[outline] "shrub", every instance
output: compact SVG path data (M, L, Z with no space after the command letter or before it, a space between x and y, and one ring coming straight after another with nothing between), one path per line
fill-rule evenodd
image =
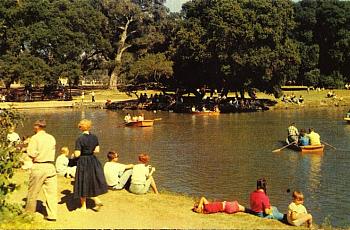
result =
M320 83L323 87L330 88L342 88L344 85L344 78L342 74L338 71L334 71L329 75L321 75L320 82Z
M17 185L11 182L11 178L13 177L15 168L19 165L19 158L21 151L14 146L9 144L7 140L7 134L10 127L17 126L22 122L22 116L18 113L12 110L0 110L0 220L6 216L10 218L12 214L17 216L23 213L22 212L21 208L15 205L10 204L6 203L6 199L9 193L13 192L16 189Z
M320 71L319 69L315 69L310 71L306 73L305 74L305 81L304 83L308 86L317 86L319 83L320 75Z

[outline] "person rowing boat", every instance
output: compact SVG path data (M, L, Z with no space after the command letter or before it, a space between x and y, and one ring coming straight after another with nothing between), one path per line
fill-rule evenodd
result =
M130 114L128 112L127 114L124 118L125 123L129 123L131 120L132 119Z
M288 139L288 144L294 142L298 142L299 137L299 133L297 128L296 127L294 122L292 122L288 128L287 131L288 129L288 136L287 141Z

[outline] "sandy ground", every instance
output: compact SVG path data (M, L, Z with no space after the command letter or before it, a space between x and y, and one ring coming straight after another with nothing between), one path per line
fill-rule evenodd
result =
M51 222L43 220L43 215L38 213L35 217L35 223L20 227L23 228L67 229L78 228L158 228L172 228L219 229L238 229L283 229L294 228L274 220L266 220L245 213L231 214L212 214L208 215L193 213L191 209L195 199L185 196L161 192L160 196L150 192L146 195L135 195L125 191L110 191L100 197L104 205L100 211L96 212L91 209L94 206L92 201L88 202L88 210L85 212L75 211L79 205L79 201L72 198L72 180L60 177L58 193L59 200L58 211L58 218L56 222ZM24 205L24 200L26 196L29 172L18 170L13 179L17 184L21 185L19 190L15 191L8 200L12 202ZM42 206L43 194L40 194L38 212L44 213ZM18 228L18 226L6 224L3 228Z

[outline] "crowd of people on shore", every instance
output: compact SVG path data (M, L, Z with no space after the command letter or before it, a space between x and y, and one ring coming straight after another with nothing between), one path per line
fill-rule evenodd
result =
M300 105L304 103L304 99L302 95L299 96L299 98L293 93L290 95L283 95L281 101L285 103L291 103Z
M118 190L125 189L134 194L146 194L151 188L155 194L159 194L153 175L156 169L149 164L150 156L145 153L138 154L138 164L123 164L119 162L120 155L115 151L109 151L106 155L108 160L103 167L96 156L100 151L99 141L96 135L92 134L90 131L92 124L90 120L84 119L79 122L78 127L82 133L76 139L74 152L70 154L69 147L63 146L60 150L60 154L55 160L56 139L45 131L46 125L46 120L38 120L33 124L35 134L29 139L27 146L22 146L25 150L27 159L23 158L26 161L31 161L30 173L28 191L25 210L30 213L35 213L39 192L43 189L46 202L46 214L45 219L49 221L56 221L57 217L57 182L58 184L57 176L69 178L74 178L73 193L73 197L80 200L80 207L75 210L84 212L87 210L86 203L87 198L91 198L95 204L93 210L99 212L104 203L98 197L109 190ZM270 204L270 200L267 194L267 184L266 180L262 178L257 181L256 190L250 194L250 208L245 207L236 201L209 202L204 196L192 207L194 212L207 214L211 213L224 212L230 214L241 212L249 213L263 218L274 219L281 221L285 221L292 225L297 226L304 224L311 228L312 226L312 217L303 205L304 197L302 193L298 191L293 192L293 199L289 206L286 215L278 211L278 209ZM11 128L7 137L11 145L16 145L20 143L20 136Z
M14 128L10 128L7 138L10 145L22 148L24 155L20 158L23 164L21 168L30 170L28 193L26 201L25 210L30 213L36 212L36 208L38 196L42 189L46 200L46 214L45 219L49 221L56 221L57 217L57 176L63 176L67 178L74 178L73 195L74 199L80 199L81 206L76 210L85 212L87 210L86 203L86 198L91 198L95 203L93 210L99 211L103 205L98 196L107 193L108 189L115 190L126 188L132 193L137 194L146 194L151 187L156 194L159 194L153 175L156 168L149 165L150 157L148 154L144 153L139 154L138 159L139 163L125 165L118 162L119 154L114 151L107 152L108 161L103 168L96 156L100 151L99 141L96 135L92 134L90 131L92 124L90 120L83 119L79 122L78 126L81 132L76 140L74 153L70 154L69 148L65 146L61 148L60 154L55 160L56 150L56 142L55 137L45 131L46 125L46 120L37 120L34 124L34 135L27 139L27 144L21 141L20 136L15 132Z
M138 99L139 104L145 105L148 104L165 103L169 103L171 99L171 97L161 93L156 93L153 95L152 93L149 97L147 94L148 93L141 93Z
M305 129L301 129L299 133L299 131L295 125L295 124L293 121L288 128L287 131L288 131L287 144L294 143L300 146L317 145L321 145L320 135L319 134L315 132L314 128L309 128L308 133L307 133Z

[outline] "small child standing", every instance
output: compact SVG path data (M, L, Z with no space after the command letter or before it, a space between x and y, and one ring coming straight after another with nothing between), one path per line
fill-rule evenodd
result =
M69 157L68 159L69 154L69 150L68 147L62 147L60 152L61 154L57 157L56 162L56 170L59 175L67 177L67 178L72 177L74 178L75 177L76 167L77 166L71 167L68 166L69 162Z
M292 196L293 200L288 207L287 219L289 224L296 226L299 226L305 223L307 223L308 228L312 228L312 215L308 213L304 205L303 206L304 200L304 196L301 192L297 191L294 191Z

